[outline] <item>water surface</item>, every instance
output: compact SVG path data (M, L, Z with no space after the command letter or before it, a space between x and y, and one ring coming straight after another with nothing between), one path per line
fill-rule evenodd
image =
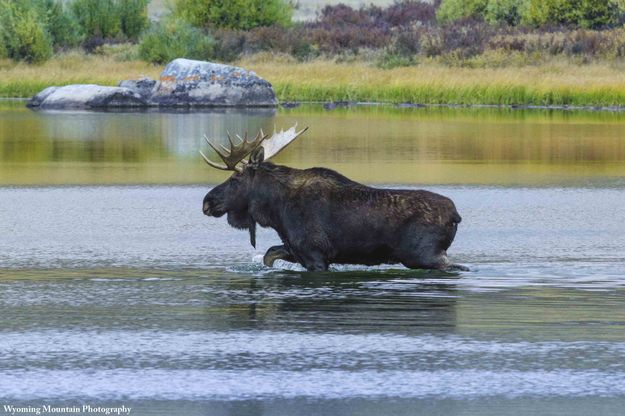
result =
M336 414L371 415L383 414L498 415L543 414L618 414L625 404L625 260L624 115L607 113L526 112L479 110L361 108L326 112L318 107L262 112L90 113L29 112L17 104L2 104L0 114L0 404L67 405L90 403L133 406L135 414L285 415ZM202 135L289 125L297 120L312 130L278 157L280 162L295 166L325 165L377 186L430 189L453 198L463 219L450 256L473 271L453 274L408 270L398 265L376 267L340 266L327 273L310 273L281 261L272 270L261 265L263 251L278 241L273 230L260 230L257 249L250 247L247 234L201 213L202 196L225 176L206 168L196 154Z
M110 112L87 112L29 111L21 101L0 102L0 184L12 185L123 184L181 184L218 183L227 175L207 167L198 155L198 149L204 149L203 135L224 139L226 132L255 134L259 129L288 128L294 123L311 128L275 161L296 167L324 166L338 170L354 179L368 183L385 184L461 184L583 186L599 184L623 185L625 173L625 114L606 112L573 112L538 110L499 110L495 109L360 107L327 111L320 106L304 106L291 110L216 110L120 113Z

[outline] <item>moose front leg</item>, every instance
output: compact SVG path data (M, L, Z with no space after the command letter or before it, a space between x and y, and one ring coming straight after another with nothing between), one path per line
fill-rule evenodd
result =
M293 263L296 263L297 261L284 245L277 245L269 248L265 254L263 260L264 265L268 267L273 267L274 262L277 260L282 260Z

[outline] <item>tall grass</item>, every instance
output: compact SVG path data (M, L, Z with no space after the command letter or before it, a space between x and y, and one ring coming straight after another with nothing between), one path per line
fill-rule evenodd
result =
M272 83L280 101L368 101L398 103L448 104L541 105L602 106L625 106L625 72L616 64L600 63L577 65L564 59L531 66L487 68L468 68L450 67L432 61L415 66L384 69L362 62L341 63L325 60L298 63L288 59L257 59L247 58L236 63L254 71ZM109 56L89 55L71 53L58 56L39 66L0 60L0 97L28 97L51 85L65 85L75 83L95 83L105 85L116 85L121 79L135 79L142 76L157 78L163 67L136 60L120 62Z
M459 104L530 105L625 106L625 73L619 68L606 64L595 64L578 66L565 61L537 66L492 68L465 68L449 67L433 63L387 70L364 64L340 64L324 61L285 64L259 63L242 61L241 64L269 80L282 100L331 101L335 100L368 101L400 103L405 102L429 104Z
M40 65L32 65L21 62L17 63L7 60L0 60L0 97L30 97L48 86L57 85L65 85L79 83L92 83L104 85L116 85L120 80L138 78L142 76L157 78L163 68L137 60L124 62L118 61L109 56L87 55L80 53L68 53L59 55Z

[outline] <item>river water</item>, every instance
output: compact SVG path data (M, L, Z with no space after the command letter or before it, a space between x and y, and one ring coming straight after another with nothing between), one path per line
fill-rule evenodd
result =
M383 414L412 415L620 414L625 401L625 114L609 113L361 107L328 111L313 105L292 110L146 113L31 112L20 102L0 102L0 406L72 406L84 404L133 407L132 414L249 415ZM233 132L288 126L297 121L311 129L276 160L295 167L326 166L376 186L429 189L452 197L464 219L448 255L472 271L453 274L408 270L397 265L378 267L340 266L327 273L310 273L281 261L272 270L261 265L262 253L279 240L272 230L260 230L257 249L250 247L247 233L230 228L224 219L207 218L200 213L204 193L227 176L204 166L197 153L203 133L222 137L227 129Z

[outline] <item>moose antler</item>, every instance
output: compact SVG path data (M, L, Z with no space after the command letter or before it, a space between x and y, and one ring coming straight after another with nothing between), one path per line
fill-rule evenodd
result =
M260 145L260 144L267 136L263 134L262 129L252 141L248 141L247 131L242 139L238 134L236 136L240 143L235 144L232 139L229 132L227 132L227 136L230 148L225 147L220 143L214 143L204 134L204 139L208 144L219 156L223 162L223 165L212 161L202 152L200 150L200 153L206 162L211 166L219 169L241 171L241 168L237 166L240 162L244 163L243 159Z
M275 126L273 135L262 143L264 150L264 160L268 160L276 155L285 148L299 136L305 132L309 128L306 127L298 132L296 130L297 124L296 124L287 130L283 130L279 132L276 131Z
M210 147L216 152L223 162L223 164L218 163L211 160L201 151L200 152L206 163L215 168L223 170L228 170L241 171L242 167L238 164L247 164L243 159L261 145L264 149L264 161L276 155L287 146L296 138L308 129L307 127L297 133L296 128L297 124L289 129L278 132L274 129L274 133L270 138L261 131L249 142L247 132L243 138L236 134L239 143L234 144L229 132L227 132L227 136L230 146L229 148L220 143L214 142L205 135L204 138Z

